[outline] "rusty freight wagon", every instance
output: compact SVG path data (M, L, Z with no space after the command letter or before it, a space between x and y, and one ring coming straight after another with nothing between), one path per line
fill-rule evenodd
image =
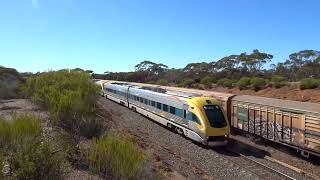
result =
M236 96L231 99L230 107L231 111L231 126L242 131L256 135L272 141L293 147L301 151L301 154L305 156L309 156L309 153L320 155L320 104L285 100L245 95L239 95L241 96Z

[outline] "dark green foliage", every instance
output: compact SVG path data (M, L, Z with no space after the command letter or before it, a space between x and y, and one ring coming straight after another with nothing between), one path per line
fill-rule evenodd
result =
M200 82L201 84L205 85L206 88L211 88L211 86L212 84L217 82L216 78L207 76L203 78L202 78Z
M247 77L243 77L237 82L237 86L242 90L242 89L246 89L250 87L251 83L251 78Z
M10 172L4 176L15 177L18 179L57 179L63 179L68 166L61 152L51 144L43 139L42 133L42 129L40 121L38 118L32 115L21 115L15 117L11 120L0 119L0 150L6 157L5 161L9 166Z
M320 86L320 80L315 79L311 78L304 78L306 79L302 79L300 82L300 89L314 89Z
M279 88L284 86L287 85L287 81L285 77L280 76L276 75L274 75L273 77L272 75L271 81L271 85L275 88Z
M69 129L75 133L79 133L88 136L94 136L98 134L101 124L95 120L96 103L100 90L98 86L96 86L92 80L90 75L84 72L78 71L66 71L61 71L44 73L40 75L32 77L28 79L24 88L25 93L30 96L33 101L34 102L49 111L52 122L60 125Z
M2 67L0 65L0 99L5 99L20 98L22 95L20 88L23 81L19 73L14 69Z
M168 85L168 81L165 79L161 79L156 82L157 85L166 86Z
M125 139L121 138L117 138L112 135L107 135L109 136L104 136L97 139L95 138L91 141L91 145L90 149L86 150L82 150L85 155L89 165L89 167L93 172L101 174L105 177L109 177L112 175L114 179L138 179L139 174L141 171L146 160L144 154L131 142Z
M68 165L64 158L62 153L58 152L54 146L49 143L45 142L41 143L32 144L23 150L18 151L12 159L8 161L12 166L13 172L18 179L32 179L36 180L51 179L64 179L64 176L68 167Z
M256 90L259 90L265 88L266 84L266 80L262 78L259 77L255 77L251 79L252 88L253 86L254 90L258 91Z
M192 79L186 79L182 81L179 85L181 87L192 87L192 85L196 82Z
M217 81L217 83L218 85L229 88L233 87L233 80L226 78L224 78Z
M94 74L94 77L105 79L111 79L123 81L142 82L142 83L149 82L156 82L161 79L165 79L170 84L175 84L181 87L195 87L201 88L204 86L192 85L190 86L190 79L194 79L196 83L204 84L206 88L210 88L209 77L215 77L220 80L224 78L238 81L242 77L262 77L267 80L271 79L270 85L276 88L282 87L288 83L285 81L298 81L304 78L308 78L312 77L318 79L320 78L320 52L315 50L304 50L290 54L289 59L277 64L272 64L271 68L266 68L265 64L272 60L273 55L254 49L251 53L244 52L239 54L235 54L224 57L216 61L191 63L187 64L184 68L176 69L169 69L167 66L158 64L150 61L143 61L136 66L136 72L120 73L110 73L103 75ZM240 82L240 89L247 88L247 79L246 82ZM272 79L275 75L286 78L286 80L277 77ZM183 82L189 82L188 86ZM224 84L220 82L219 84Z
M42 130L40 122L38 118L32 115L25 114L16 117L11 121L9 122L3 119L0 119L0 147L5 150L9 150L18 151L19 149L29 145L40 137L42 133Z

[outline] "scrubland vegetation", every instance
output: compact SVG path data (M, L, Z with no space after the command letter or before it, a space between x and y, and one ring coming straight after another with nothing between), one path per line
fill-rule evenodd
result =
M273 55L271 54L265 53L255 49L250 53L244 53L227 56L215 61L209 62L191 63L180 69L169 68L167 65L159 64L149 61L143 61L135 66L135 72L119 73L94 74L94 77L102 79L111 79L123 81L129 81L147 83L151 83L161 85L167 85L183 87L203 88L208 89L218 86L226 87L227 88L252 89L257 91L268 87L279 88L290 85L290 82L300 82L300 89L310 89L319 88L320 74L320 52L313 50L304 50L290 54L288 59L276 64L272 64Z
M138 179L141 172L146 159L144 154L136 146L136 145L126 139L117 137L111 134L107 136L102 136L98 138L93 138L91 142L91 146L87 151L83 150L90 169L94 172L100 174L104 177L110 177L110 174L112 174L112 178L121 179Z
M110 119L101 119L96 116L99 110L97 102L100 91L99 87L95 85L88 73L81 71L71 71L61 70L61 71L41 73L28 78L20 91L24 96L29 98L42 109L49 112L49 126L57 131L52 136L51 140L46 137L40 120L35 115L27 115L15 116L13 120L7 119L0 119L0 163L2 171L0 175L6 178L19 179L64 179L71 168L86 167L93 173L105 178L111 177L115 179L137 179L144 176L142 171L148 158L139 149L136 145L125 138L110 135L106 125ZM81 139L87 139L89 146L87 149L81 148Z
M22 96L20 89L22 84L23 84L23 80L21 76L15 69L7 68L0 66L0 99L7 99L14 98L18 98Z
M67 72L69 71L61 71L45 73L39 76L30 77L27 81L23 89L27 96L31 97L32 101L50 112L50 119L52 123L66 128L72 132L89 137L99 135L101 130L101 124L95 120L96 106L96 102L100 91L99 87L94 84L89 74L76 71Z
M12 120L4 119L0 119L0 149L1 155L0 159L2 167L1 176L10 179L40 179L38 180L47 179L62 179L66 173L69 165L63 155L62 151L55 146L55 143L47 141L43 136L41 124L40 120L36 116L26 114L14 117ZM7 168L4 168L5 164Z

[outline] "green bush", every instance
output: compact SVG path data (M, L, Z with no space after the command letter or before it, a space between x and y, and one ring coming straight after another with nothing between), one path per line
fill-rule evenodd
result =
M7 68L0 66L0 99L7 99L18 98L22 97L21 89L22 79L20 74L16 70L11 68Z
M315 79L311 78L304 78L306 79L302 79L300 82L300 89L314 89L320 86L320 80Z
M256 90L259 90L265 88L266 84L266 83L265 79L259 77L255 77L251 79L252 88L253 86L254 90L258 91Z
M10 172L4 176L14 177L18 179L52 179L53 176L56 179L63 179L68 165L65 160L63 154L59 151L51 144L45 141L42 136L42 130L40 121L36 116L24 114L24 115L17 116L10 120L0 119L0 152L3 152L6 158L6 162L9 166Z
M211 88L211 86L212 84L217 82L217 80L213 77L205 76L207 77L202 78L200 82L201 84L205 85L206 88Z
M31 144L26 148L18 151L9 163L10 163L13 170L13 174L19 179L32 179L36 180L49 179L64 179L68 165L64 158L62 153L58 152L54 146L47 142L43 142L41 143Z
M284 86L287 85L287 79L284 77L276 75L274 75L273 77L272 75L271 81L271 85L275 88L279 88Z
M237 86L242 90L242 89L246 89L249 88L250 84L251 86L251 78L247 77L243 77L237 82Z
M168 85L168 81L165 79L161 79L156 82L157 85L166 86Z
M6 151L11 150L15 152L22 148L29 146L31 143L35 141L41 136L42 132L41 124L38 118L35 116L27 114L24 114L19 116L13 117L13 120L9 122L7 120L1 119L0 120L0 147Z
M117 138L112 135L104 136L97 139L95 137L91 142L91 147L86 153L85 151L87 162L88 160L89 167L93 172L98 173L106 177L110 176L111 174L117 179L130 179L137 178L142 169L145 162L145 157L143 153L131 142L122 138Z
M179 85L181 87L188 87L188 88L192 87L192 85L196 82L192 79L186 79L182 81Z
M230 79L226 78L222 78L224 79L221 79L217 81L217 85L229 88L233 87L233 83L234 81Z
M24 92L37 104L50 111L50 118L54 124L56 123L73 131L77 132L81 130L81 127L93 127L94 132L99 129L100 124L93 120L95 118L96 108L96 103L100 90L98 86L96 86L92 80L90 75L84 72L78 71L68 71L62 70L60 71L44 73L40 75L32 77L28 79L24 88Z

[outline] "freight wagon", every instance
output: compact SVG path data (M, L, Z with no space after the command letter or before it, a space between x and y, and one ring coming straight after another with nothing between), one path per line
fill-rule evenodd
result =
M303 156L309 156L309 153L320 155L320 104L277 99L244 95L235 96L230 99L231 102L228 108L231 109L231 116L229 117L231 125L234 129L240 130L263 138L268 140L286 145L295 148L300 151Z

